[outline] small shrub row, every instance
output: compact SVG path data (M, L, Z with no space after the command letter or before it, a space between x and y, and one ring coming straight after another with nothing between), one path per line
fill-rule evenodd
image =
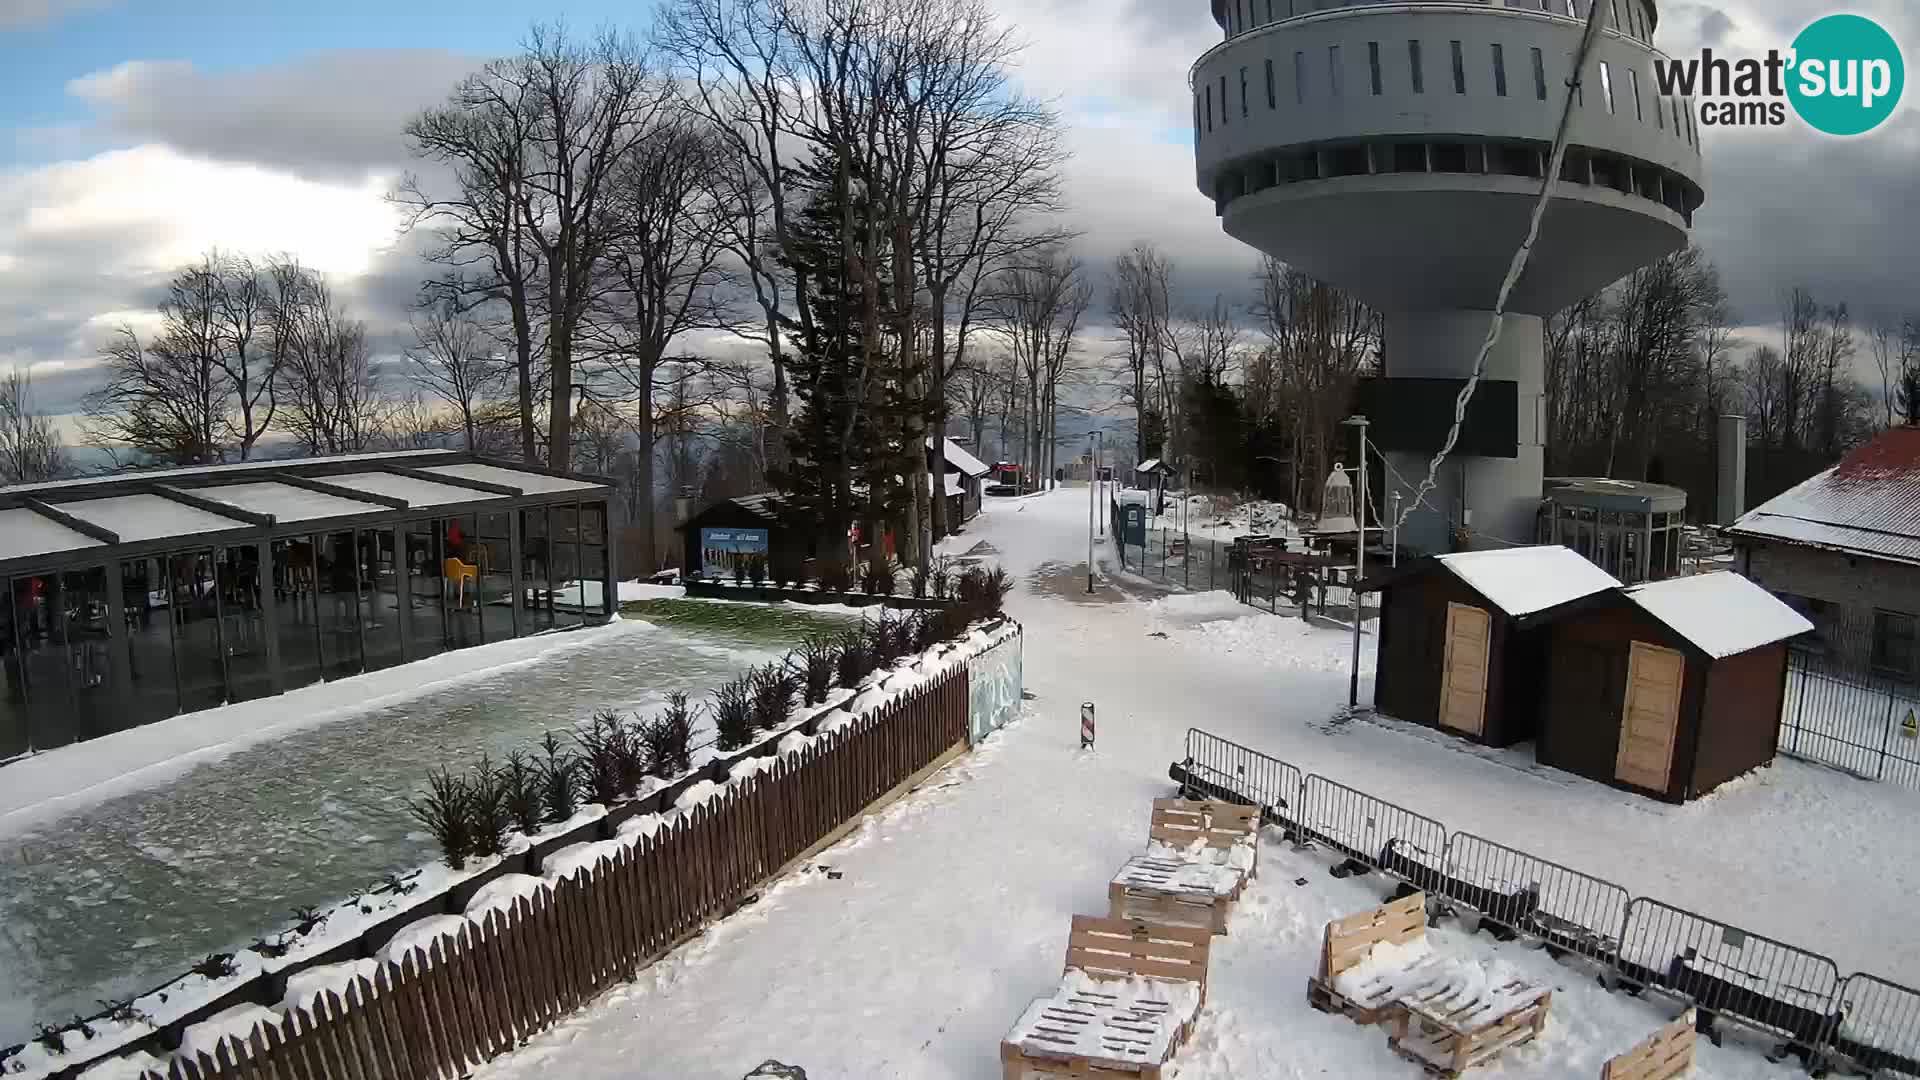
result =
M498 767L484 754L472 770L457 775L444 768L429 775L427 792L408 803L410 813L434 838L448 867L462 870L467 859L503 855L511 831L531 835L544 826L569 820L586 801L608 804L635 797L642 782L650 776L665 779L685 773L691 766L692 738L698 715L684 693L675 693L661 714L643 721L603 709L584 728L573 733L570 747L551 731L543 738L538 758L515 751Z
M845 562L821 562L818 567L818 584L821 592L846 593L858 590L873 596L893 596L901 589L901 573L883 559L868 560L857 572ZM771 559L763 555L745 555L734 561L731 574L734 584L799 588L807 583L804 561L789 558ZM917 599L950 599L961 578L948 556L940 556L929 564L904 571L912 594Z
M410 813L436 841L448 866L461 870L467 859L501 855L512 831L532 835L545 826L569 820L584 802L610 805L635 797L648 777L670 780L691 770L694 734L702 711L684 692L674 692L661 712L646 720L603 709L566 740L549 731L535 753L512 752L498 767L484 755L471 770L457 774L445 768L429 775L426 791L408 803ZM1013 580L1001 569L971 568L960 574L944 558L914 577L914 591L952 592L954 604L940 609L903 613L882 609L879 616L835 635L810 636L780 662L753 669L718 688L709 706L717 749L727 754L751 744L757 734L785 725L793 716L795 696L808 706L824 704L834 685L855 690L874 672L965 634L972 623L1001 614ZM870 563L862 583L872 591L890 594L895 582L890 567ZM847 567L829 565L826 572L846 575Z

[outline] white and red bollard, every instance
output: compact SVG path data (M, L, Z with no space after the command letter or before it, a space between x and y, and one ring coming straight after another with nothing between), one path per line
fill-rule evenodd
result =
M1095 722L1095 707L1093 702L1083 702L1081 709L1081 726L1080 745L1083 750L1089 750L1094 748L1096 727Z

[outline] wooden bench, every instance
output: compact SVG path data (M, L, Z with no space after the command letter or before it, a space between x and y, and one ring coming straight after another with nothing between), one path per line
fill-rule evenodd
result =
M1415 893L1374 909L1329 922L1325 928L1317 974L1308 980L1308 1002L1318 1010L1344 1014L1363 1025L1383 1022L1390 1017L1392 1007L1365 1007L1347 997L1336 988L1335 979L1363 962L1375 946L1383 942L1398 946L1424 940L1427 927L1424 893Z
M1034 1000L1002 1042L1003 1080L1045 1080L1056 1077L1136 1077L1140 1080L1160 1080L1163 1067L1190 1035L1205 999L1211 933L1203 929L1077 915L1073 918L1060 988L1052 995Z
M1261 818L1260 808L1254 805L1208 800L1156 799L1153 805L1147 854L1154 857L1195 861L1218 861L1244 870L1244 876L1250 879L1257 875L1257 836Z
M1687 1074L1692 1065L1696 1038L1696 1012L1690 1008L1686 1013L1632 1049L1607 1061L1603 1066L1600 1080L1674 1080Z
M1390 1025L1389 1047L1435 1074L1453 1077L1541 1034L1551 1005L1551 990L1514 979L1494 983L1463 967L1460 961L1429 951L1426 940L1427 923L1424 893L1415 893L1374 909L1327 924L1319 969L1308 985L1308 1001L1318 1009L1346 1014L1359 1023ZM1356 972L1383 945L1401 955L1369 972Z
M1142 920L1164 924L1201 927L1219 935L1227 932L1227 914L1257 870L1257 831L1261 815L1258 807L1225 802L1163 799L1155 800L1146 854L1132 858L1118 870L1109 885L1109 916L1115 919Z

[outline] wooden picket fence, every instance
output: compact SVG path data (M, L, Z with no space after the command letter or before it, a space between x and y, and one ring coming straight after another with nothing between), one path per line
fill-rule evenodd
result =
M430 1080L455 1077L522 1043L737 907L759 886L836 829L967 738L968 684L964 666L887 706L859 717L753 776L732 783L720 794L594 866L419 949L336 992L323 993L276 1024L262 1022L244 1037L227 1037L210 1053L172 1056L165 1074L148 1071L142 1080L195 1080L213 1076L268 1080Z

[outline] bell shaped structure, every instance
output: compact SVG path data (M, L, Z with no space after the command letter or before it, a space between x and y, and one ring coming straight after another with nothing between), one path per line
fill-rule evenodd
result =
M1657 10L1651 0L1210 0L1211 14L1227 37L1198 60L1191 72L1198 186L1213 202L1226 233L1350 293L1385 314L1384 378L1368 392L1374 437L1391 465L1383 498L1414 506L1401 542L1431 551L1446 550L1457 532L1531 543L1542 497L1545 427L1544 318L1687 243L1693 215L1705 199L1693 103L1660 94L1654 71ZM1476 365L1502 280L1526 233L1561 114L1590 3L1603 3L1601 33L1583 68L1560 179L1527 268L1513 292L1459 442L1424 501L1412 498L1451 423L1455 396Z

